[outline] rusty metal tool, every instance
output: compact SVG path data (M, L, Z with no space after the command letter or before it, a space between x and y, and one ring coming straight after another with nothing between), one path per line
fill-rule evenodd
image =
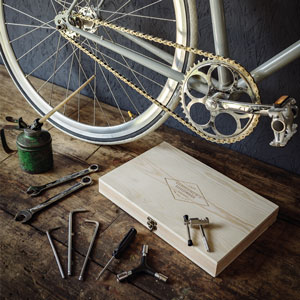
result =
M92 164L87 168L78 172L76 172L72 174L67 175L61 178L46 184L38 186L31 186L26 190L27 194L29 194L33 197L38 195L43 191L50 188L54 187L58 185L72 180L89 174L95 172L99 171L99 165L95 164Z
M116 249L113 250L112 256L105 266L99 274L96 279L97 280L99 279L115 258L118 259L119 259L124 251L132 241L134 238L137 232L135 228L131 228L124 237Z
M74 234L72 229L73 225L72 223L73 214L76 213L82 212L86 212L89 210L81 209L75 209L77 210L72 210L69 214L69 220L68 237L68 269L67 271L69 276L71 275L72 261L72 238Z
M65 278L63 270L58 256L54 245L52 239L50 235L50 232L54 230L61 228L59 227L55 227L57 228L50 229L46 231L46 234L47 236L51 247L57 263L61 276L64 279Z
M40 204L28 209L20 211L16 214L15 219L17 221L24 223L30 220L34 214L54 203L68 195L86 186L91 185L92 181L92 179L88 176L86 176L81 179L82 180L71 187L63 191L51 198Z
M99 222L92 220L86 220L84 221L88 223L92 223L96 224L96 225L93 236L90 243L85 259L83 265L78 279L81 280L83 280L83 275L86 267L87 261L88 263L89 256L95 240L99 226Z

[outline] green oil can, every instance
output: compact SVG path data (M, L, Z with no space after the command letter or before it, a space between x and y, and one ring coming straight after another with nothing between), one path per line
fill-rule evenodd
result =
M22 133L17 137L17 141L16 141L19 159L21 169L28 173L35 174L42 173L52 169L53 167L53 163L52 146L51 144L52 140L51 136L48 131L42 130L34 130L27 128L22 131Z

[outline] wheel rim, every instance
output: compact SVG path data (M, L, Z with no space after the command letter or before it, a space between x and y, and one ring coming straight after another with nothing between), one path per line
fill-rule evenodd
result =
M78 138L98 143L117 143L131 140L136 138L142 136L151 129L156 128L159 124L163 122L166 117L155 105L143 107L142 103L142 109L145 109L142 114L130 121L128 116L126 116L126 122L117 125L101 126L95 126L95 124L87 124L79 122L61 113L54 115L51 119L52 124L69 134ZM48 112L54 104L54 100L50 106L36 91L32 84L27 80L26 75L30 74L32 71L23 72L19 64L22 64L22 59L31 56L30 52L24 56L24 52L16 55L19 60L14 59L18 41L13 39L21 40L24 38L15 37L11 37L10 20L7 20L8 31L6 31L6 27L4 15L4 10L9 19L8 9L23 16L24 11L17 11L11 8L11 4L9 1L9 6L1 0L1 12L3 22L0 23L2 49L5 55L5 59L15 80L31 105L42 115ZM186 9L184 1L174 1L174 12L177 20L176 25L176 41L183 44L190 44L192 39L190 29L188 25L190 21L188 13L183 13ZM174 107L178 102L177 89L179 84L171 80L167 80L163 88L158 94L157 98L165 104ZM174 54L173 68L184 71L188 66L188 56L182 50L177 50ZM122 26L122 14L112 16L111 11L108 13L111 19L118 19L113 22L119 22ZM84 80L89 76L78 67L79 71L76 75ZM56 43L56 48L59 49L64 46L61 41ZM73 61L79 60L78 56L73 53L72 56ZM34 31L43 31L48 26L44 24L40 29ZM53 60L56 65L59 60L54 56L49 61ZM95 96L93 105L99 105L99 102ZM58 35L53 28L51 30L53 36ZM62 1L50 1L52 5ZM110 18L105 15L103 8L103 18ZM101 77L104 82L108 75ZM9 35L13 41L9 43ZM102 70L95 70L96 74ZM155 19L158 24L161 21ZM29 31L28 28L23 34ZM129 63L124 60L124 64ZM37 45L35 49L40 48ZM36 75L34 70L32 74ZM79 77L78 84L81 81ZM39 93L43 94L40 89ZM93 48L92 44L89 48ZM53 77L57 76L58 72ZM67 80L66 85L69 84Z

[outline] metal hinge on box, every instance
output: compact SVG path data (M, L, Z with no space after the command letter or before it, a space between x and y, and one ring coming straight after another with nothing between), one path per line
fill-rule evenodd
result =
M152 219L151 217L147 217L147 226L150 231L153 231L157 229L157 222Z

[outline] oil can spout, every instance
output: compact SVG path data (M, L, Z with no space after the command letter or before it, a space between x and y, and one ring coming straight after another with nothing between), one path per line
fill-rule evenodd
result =
M5 117L6 121L7 121L11 123L16 123L19 125L14 128L15 129L19 129L19 130L24 128L28 128L28 126L21 117L17 119L14 118L10 116L7 116Z
M38 118L36 119L35 119L33 123L29 128L32 130L41 130L41 129L43 125L43 123L41 123L39 118Z

